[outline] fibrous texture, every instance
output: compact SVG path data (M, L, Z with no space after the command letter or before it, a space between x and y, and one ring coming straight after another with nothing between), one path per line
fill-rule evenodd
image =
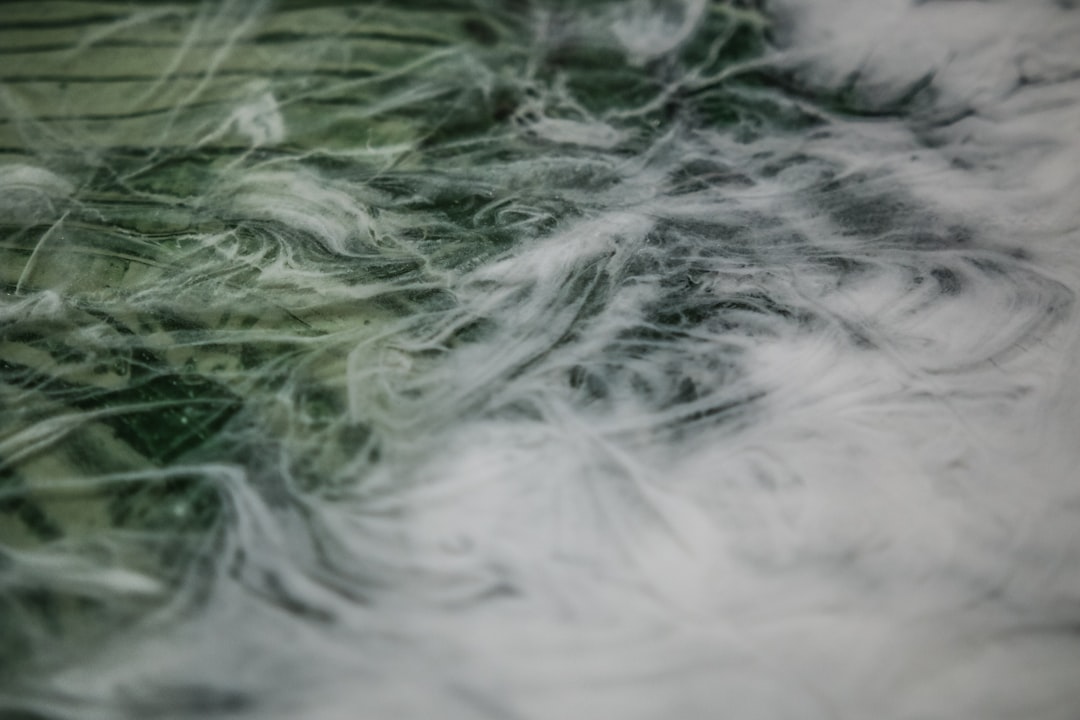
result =
M1076 298L1080 277L1080 13L1065 1L420 0L405 2L107 2L46 0L0 4L0 715L28 720L147 718L938 718L1071 720L1080 706L1080 364Z

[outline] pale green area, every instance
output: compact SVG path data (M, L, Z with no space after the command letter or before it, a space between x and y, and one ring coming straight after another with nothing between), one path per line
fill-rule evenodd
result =
M36 1L4 4L0 13L0 493L0 666L11 668L99 639L164 602L181 579L198 583L198 560L213 553L223 491L198 472L200 462L245 463L248 454L284 444L292 452L297 492L316 492L335 480L347 453L369 448L376 463L379 433L345 412L345 367L352 348L369 347L372 364L390 337L453 307L448 281L583 211L575 198L613 182L612 158L632 156L680 121L730 127L751 135L776 118L794 127L809 121L798 109L721 81L721 71L759 52L765 25L758 13L713 3L696 33L674 56L632 64L608 28L616 4L452 3L359 4L285 3L268 16L240 4L174 5ZM42 571L51 556L84 559L91 579L74 583L71 566ZM115 572L130 572L147 586L137 592L117 593ZM563 34L559 43L540 42L533 31L541 19ZM689 66L698 74L685 88L669 84ZM446 342L464 342L476 327L464 327Z

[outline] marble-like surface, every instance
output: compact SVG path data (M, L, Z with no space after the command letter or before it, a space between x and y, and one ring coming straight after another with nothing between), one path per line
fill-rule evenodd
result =
M120 2L30 0L0 4L0 716L31 720L146 718L831 718L1073 720L1080 711L1080 203L1080 12L1072 2L965 0L464 0L392 2Z

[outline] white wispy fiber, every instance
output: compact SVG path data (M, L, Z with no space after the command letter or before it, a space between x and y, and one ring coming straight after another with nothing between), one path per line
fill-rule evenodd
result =
M0 63L0 281L0 641L0 713L38 720L68 718L824 718L1072 720L1080 707L1080 359L1080 13L1067 2L861 0L475 3L233 4L141 10L98 3L11 3Z

